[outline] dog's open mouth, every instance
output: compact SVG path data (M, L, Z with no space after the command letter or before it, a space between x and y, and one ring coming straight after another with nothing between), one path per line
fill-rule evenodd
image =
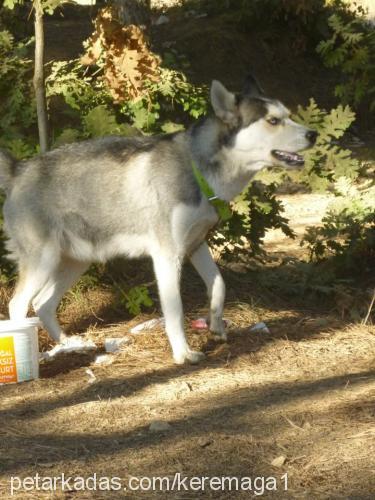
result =
M272 156L278 160L288 165L293 166L303 166L304 164L304 158L300 155L299 154L281 150L272 150L271 152Z

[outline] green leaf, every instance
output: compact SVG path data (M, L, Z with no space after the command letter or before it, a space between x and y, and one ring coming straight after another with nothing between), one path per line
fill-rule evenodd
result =
M91 110L83 119L84 126L89 135L93 137L98 137L113 134L116 132L118 126L114 115L103 105L99 105Z
M247 218L249 217L250 203L250 202L247 198L247 194L248 188L247 188L234 199L231 204L232 207L235 212L246 217Z
M172 133L184 130L186 128L181 124L179 124L169 121L167 122L166 122L161 126L161 130L166 133Z
M321 122L323 114L324 114L322 110L317 106L317 104L313 98L310 98L309 105L305 108L298 106L297 115L293 117L296 121L305 125L308 127L315 128L315 126Z
M13 10L16 5L22 3L22 0L4 0L3 6L11 10Z
M0 53L6 52L12 49L14 42L14 38L12 34L8 31L0 31ZM4 66L1 71L3 72L4 70ZM4 63L4 61L1 62Z
M70 128L65 128L62 132L57 138L54 142L53 145L54 148L58 147L64 144L72 143L76 141L80 138L81 134L79 130Z
M325 140L329 141L331 136L332 137L337 139L343 136L345 132L353 122L355 119L355 113L351 110L349 106L344 107L340 104L337 108L333 109L329 114L324 117L322 125L322 129L320 132L321 140Z
M69 2L69 0L42 0L42 5L43 11L50 15L52 15L57 7L58 7L64 4L65 3Z
M125 304L126 307L130 313L136 315L140 313L142 306L150 307L153 305L153 301L150 296L147 287L142 285L143 286L137 286L130 289L128 293L125 294L126 301Z
M139 134L134 128L127 124L118 124L114 114L109 111L105 105L99 105L91 110L83 119L84 128L90 137L99 137L107 135L120 135L131 136Z
M138 129L143 130L141 129L147 128L148 124L148 113L146 109L144 108L134 108L133 111L134 117L133 121L133 125Z
M36 154L35 146L31 145L23 140L19 138L20 139L14 139L6 142L5 144L7 149L11 155L20 160L24 159L29 158Z

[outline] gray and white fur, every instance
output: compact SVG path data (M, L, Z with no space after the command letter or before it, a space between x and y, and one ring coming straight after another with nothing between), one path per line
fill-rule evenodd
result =
M214 114L193 125L188 131L165 136L128 138L113 136L67 145L26 161L16 161L3 151L0 155L0 184L5 191L4 218L10 255L18 264L19 280L9 306L10 319L26 318L30 302L48 332L56 342L62 342L64 334L56 318L56 310L64 294L79 278L92 262L103 262L118 256L134 258L146 255L152 257L168 336L176 363L198 362L204 355L190 349L183 329L183 309L180 294L180 276L184 257L189 258L205 283L210 301L210 329L218 338L225 339L226 335L222 318L225 293L224 281L205 241L207 233L218 221L218 215L198 186L192 171L192 161L196 163L218 197L229 201L243 190L257 171L268 165L301 166L304 160L296 153L315 143L316 133L291 120L289 111L278 101L266 98L250 76L242 93L238 95L231 93L219 81L212 81L211 100Z

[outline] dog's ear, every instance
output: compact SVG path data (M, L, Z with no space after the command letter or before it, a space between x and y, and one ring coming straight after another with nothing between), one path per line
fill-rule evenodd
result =
M225 88L219 81L213 79L210 93L211 103L214 111L217 117L227 124L232 124L236 123L238 118L237 113L236 96Z
M248 76L246 77L244 85L242 91L242 95L244 95L250 97L260 97L264 95L264 91L263 90L256 79L252 74L248 74Z

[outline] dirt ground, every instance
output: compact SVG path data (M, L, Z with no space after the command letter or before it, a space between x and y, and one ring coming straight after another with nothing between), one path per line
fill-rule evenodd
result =
M293 303L267 297L251 281L251 273L238 273L223 269L229 292L225 316L232 321L227 344L217 344L204 332L192 331L188 321L206 313L203 285L191 271L185 272L183 289L188 334L191 344L206 353L206 359L201 365L178 367L173 364L165 336L160 328L138 335L130 334L130 327L160 315L158 311L114 323L116 312L111 306L113 295L104 287L70 294L59 317L75 332L86 330L86 336L102 347L105 337L127 337L129 341L122 352L111 356L108 364L95 364L97 353L64 355L41 365L41 379L32 382L1 387L0 434L0 491L5 499L10 497L10 476L34 477L36 473L43 477L76 476L120 477L124 487L130 476L144 477L165 476L171 480L176 472L188 477L215 476L275 478L277 491L264 491L264 498L371 499L375 490L375 331L374 326L349 325L333 315L313 312L308 308L294 308ZM53 494L41 491L19 492L17 498L195 498L250 498L262 490L258 479L252 491L176 491L168 492L111 491L78 491ZM292 224L297 232L307 223L318 223L328 198L307 195L283 196L287 213L294 214ZM275 232L267 237L270 253L299 251L298 241L291 244ZM269 331L252 332L249 327L260 321L266 322ZM158 432L149 430L154 421L168 422L168 427ZM43 332L40 347L45 350L50 345ZM284 490L286 473L289 488Z
M123 482L119 491L82 491L79 483L70 492L31 490L16 491L14 497L24 499L172 498L177 499L214 498L218 499L263 497L286 499L374 499L375 488L375 326L350 324L327 307L313 308L310 304L281 297L258 284L256 271L225 267L222 271L227 285L226 319L231 320L228 343L216 343L207 333L193 330L189 322L207 313L204 287L196 274L189 267L183 275L183 296L188 337L192 347L205 351L206 359L200 365L179 367L173 364L166 337L160 327L138 335L130 334L130 327L161 315L159 308L131 319L118 304L113 288L103 285L76 289L69 293L60 312L60 319L69 333L81 333L98 344L98 351L85 354L69 354L41 364L41 379L31 382L0 387L0 495L10 499L10 476L51 478L65 476L80 477L118 477ZM252 64L276 92L278 83L272 80L272 56L265 65L252 49L238 52L244 37L236 32L221 41L217 30L198 39L204 49L194 58L194 32L184 20L177 26L160 28L159 45L169 38L175 39L193 62L192 72L205 82L219 76L236 87L245 66ZM297 240L286 239L277 230L266 234L266 248L276 260L286 255L301 259L305 252L298 244L306 225L319 224L329 201L328 196L297 194L282 196L291 225L298 235ZM183 476L252 478L252 488L245 491L220 491L206 487L204 491L135 491L125 490L130 476L141 478L168 477L171 485L176 472ZM323 101L326 96L325 85L333 80L329 74L323 87L313 66L300 61L296 66L292 83L287 68L280 68L281 90L293 104L302 97L296 93L299 81L309 82L301 89L303 98L320 92ZM67 38L59 29L62 24L52 19L46 31L51 57L75 57L81 41L89 32L87 21L69 28L72 36ZM103 353L104 338L125 337L129 340L121 352L111 356L107 363L96 364L96 355ZM8 291L0 289L0 313L5 314ZM52 346L44 331L40 334L40 349L45 350ZM251 327L260 321L265 322L269 330L251 331ZM156 421L165 423L160 431L149 429ZM260 495L262 482L268 480L269 490ZM153 279L146 265L145 280ZM133 275L141 270L133 265Z

